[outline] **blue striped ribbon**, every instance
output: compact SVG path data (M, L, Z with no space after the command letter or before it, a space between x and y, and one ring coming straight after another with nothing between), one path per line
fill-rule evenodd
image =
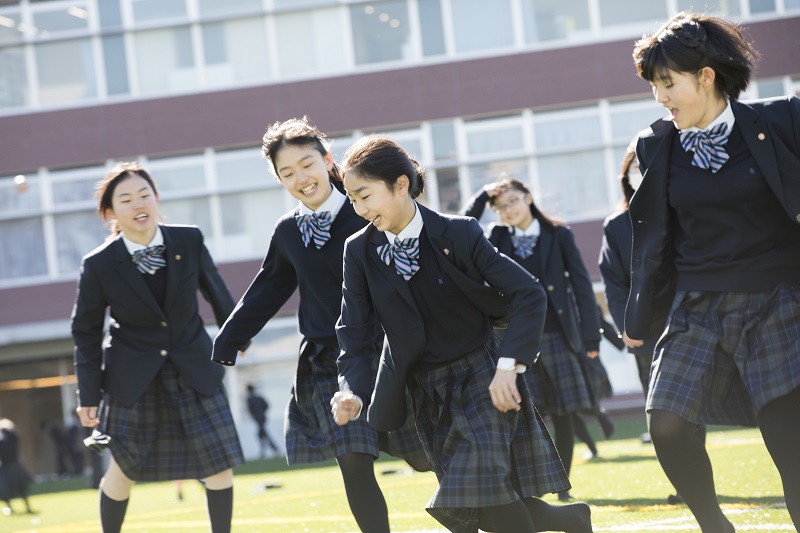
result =
M166 249L164 245L158 245L135 251L132 255L132 260L133 262L141 273L154 274L159 269L166 266L166 260L164 256L165 249Z
M534 235L512 235L512 240L515 254L522 259L524 259L532 255L538 239L538 237Z
M310 215L302 215L296 217L296 222L301 233L303 242L306 247L313 241L318 250L330 239L330 229L332 222L331 214L328 210L318 213L314 213Z
M723 122L709 130L695 131L685 131L680 133L680 138L683 148L688 152L693 152L692 165L704 169L709 169L715 174L729 158L724 146L727 144L730 133L727 129L727 123Z
M394 243L388 243L377 248L377 252L382 261L388 266L394 259L396 273L404 277L407 282L419 269L419 238L409 238L401 240L396 237Z

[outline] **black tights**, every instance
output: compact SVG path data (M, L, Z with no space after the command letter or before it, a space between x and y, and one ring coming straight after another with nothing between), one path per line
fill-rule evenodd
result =
M336 458L343 477L347 498L352 513L361 531L367 533L389 533L388 512L384 497L375 477L374 468L374 459L371 455L362 453L347 453Z
M571 467L573 454L575 433L574 423L572 414L564 415L551 415L555 436L555 446L567 475L569 476Z
M653 410L649 417L649 427L658 458L665 472L700 524L703 533L727 533L734 530L720 509L714 484L712 467L703 440L697 436L698 426L674 414L660 410ZM766 446L781 476L787 507L796 529L800 524L800 463L796 459L796 451L800 446L800 426L794 423L800 409L800 388L767 404L758 415L758 421Z

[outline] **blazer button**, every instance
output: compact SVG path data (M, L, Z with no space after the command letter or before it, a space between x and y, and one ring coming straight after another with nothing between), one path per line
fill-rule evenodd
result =
M553 290L554 292L554 285L550 284L551 285L547 285L547 290L552 292Z
M163 321L160 323L162 327L166 327L168 326L167 322Z
M557 314L561 315L562 313L563 315L563 309L558 309L557 312Z
M765 140L766 137L764 133L759 133L757 137L761 141Z
M796 217L797 222L800 223L800 214L797 214Z
M164 357L167 356L168 353L167 350L161 350L160 353L160 355Z

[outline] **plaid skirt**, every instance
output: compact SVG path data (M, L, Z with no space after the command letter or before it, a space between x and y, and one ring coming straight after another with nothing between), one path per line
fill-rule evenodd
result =
M522 410L502 413L493 406L488 388L495 374L495 366L489 350L482 348L449 365L429 371L411 374L408 381L417 429L439 483L427 506L427 512L453 533L475 533L478 529L478 508L511 503L521 498L568 490L570 485L562 464L543 422L535 408L523 378L516 381L523 399Z
M533 397L533 403L542 413L561 416L593 407L595 402L578 358L585 355L575 354L569 346L563 334L545 332L540 343L540 355L537 362L523 374Z
M783 284L770 292L722 292L680 291L675 297L664 333L658 342L650 381L647 410L662 409L676 414L693 423L756 426L756 414L769 402L793 391L800 385L800 288Z
M155 481L179 479L202 479L243 463L244 458L223 385L211 396L204 396L184 384L175 366L167 359L141 398L134 405L126 406L114 400L113 396L105 394L101 411L101 430L111 437L109 448L114 459L128 478L137 481Z
M613 396L613 390L606 370L599 356L593 358L583 357L582 366L592 398L596 402ZM581 355L576 356L581 358Z
M285 433L287 461L288 465L311 463L333 459L347 453L365 453L377 458L380 451L396 457L416 461L427 461L411 416L407 416L407 422L401 429L390 432L378 432L368 424L365 414L344 426L336 425L331 412L330 400L339 389L336 361L340 349L306 341L302 344L292 395L285 411ZM374 364L377 373L377 357Z

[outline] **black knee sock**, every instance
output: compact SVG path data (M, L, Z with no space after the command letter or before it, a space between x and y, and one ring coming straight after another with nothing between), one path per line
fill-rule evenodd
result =
M661 410L653 410L649 415L649 426L658 459L665 473L696 518L704 533L715 533L729 530L730 524L721 511L718 501L714 482L712 466L703 442L696 434L698 426L672 413Z
M596 443L590 434L583 419L576 413L573 416L573 422L575 435L578 439L586 444L593 455L597 455Z
M101 489L100 492L100 513L102 533L119 533L125 516L129 499L120 501L114 500L107 496Z
M566 414L568 415L552 416L555 436L555 445L567 475L569 475L571 468L574 444L574 437L575 433L572 414Z
M362 453L348 453L336 458L343 476L348 502L352 513L361 531L365 533L389 533L388 511L383 495L374 474L374 458L370 455Z
M217 490L206 489L207 504L212 533L229 533L231 529L233 502L233 487L225 489Z
M494 533L537 533L530 515L526 507L522 501L517 501L510 504L481 508L480 513L492 524Z
M561 531L569 533L592 533L591 511L587 503L581 502L558 506L552 505L538 498L529 497L522 499L530 515L537 532L552 531Z
M780 474L783 486L786 505L795 527L800 530L800 464L797 460L797 450L800 443L800 427L795 423L800 405L800 388L769 403L761 410L758 416L758 422L768 450Z

